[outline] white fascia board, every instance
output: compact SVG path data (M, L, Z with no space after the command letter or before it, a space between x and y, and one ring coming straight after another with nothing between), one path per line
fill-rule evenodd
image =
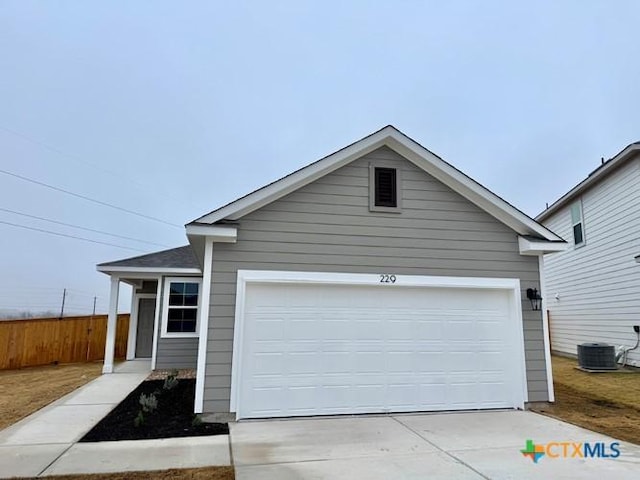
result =
M393 132L396 134L390 136L388 146L426 172L484 210L495 218L511 228L519 234L537 234L548 240L555 241L564 240L489 190L411 139L400 132Z
M371 152L384 145L387 137L394 131L393 127L387 126L381 130L330 155L258 190L196 220L194 222L213 223L223 219L237 220L243 216L264 206L322 177L364 155Z
M176 268L154 267L139 267L117 266L97 266L97 271L110 275L115 274L127 274L126 276L130 278L144 278L149 275L156 276L159 274L184 275L201 275L202 273L200 269L194 268Z
M599 181L610 172L622 164L629 159L640 150L640 145L636 144L631 144L591 174L585 179L557 200L550 206L541 213L537 215L536 220L540 222L546 221L579 195L583 193Z
M548 242L531 240L523 237L519 237L518 240L520 255L526 255L537 256L543 254L565 251L568 247L567 242Z
M327 157L200 218L194 222L213 223L223 219L236 220L318 179L364 155L385 145L389 147L472 202L521 235L536 234L553 241L563 241L558 236L452 166L393 127L387 126L381 130Z
M237 239L237 228L230 226L207 225L189 224L185 227L187 236L202 236L207 237L214 242L227 243L235 243Z

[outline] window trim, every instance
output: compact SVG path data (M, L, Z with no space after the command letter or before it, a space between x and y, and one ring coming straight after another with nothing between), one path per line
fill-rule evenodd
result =
M402 171L401 167L398 163L392 162L377 161L369 163L369 209L371 212L392 213L402 213L402 201L403 197L402 192ZM396 182L396 207L379 206L375 205L376 192L375 171L378 168L392 169L395 170Z
M582 198L581 198L576 201L571 203L569 208L569 212L571 221L571 234L574 246L574 249L582 247L586 245L585 225ZM582 242L578 243L575 242L575 237L574 228L579 224L580 224L582 236ZM573 217L573 209L576 205L579 207L580 219L578 222L574 222Z
M161 332L161 338L198 338L199 336L200 311L202 303L202 278L198 277L165 277L163 285L164 290L163 294ZM194 332L167 332L168 320L170 283L196 283L199 285L198 292L198 302L196 308L196 323Z

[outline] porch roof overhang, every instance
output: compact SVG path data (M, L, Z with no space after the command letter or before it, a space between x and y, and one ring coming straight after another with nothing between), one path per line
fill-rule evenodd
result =
M192 248L190 245L180 247L112 262L103 263L96 266L98 272L104 273L113 277L118 277L127 283L136 284L136 280L145 279L155 279L164 275L189 276L201 276L202 272Z

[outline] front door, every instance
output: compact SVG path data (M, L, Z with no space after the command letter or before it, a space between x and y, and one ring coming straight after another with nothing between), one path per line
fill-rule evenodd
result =
M138 308L138 316L136 342L136 358L150 358L152 354L153 332L156 300L153 298L140 298Z

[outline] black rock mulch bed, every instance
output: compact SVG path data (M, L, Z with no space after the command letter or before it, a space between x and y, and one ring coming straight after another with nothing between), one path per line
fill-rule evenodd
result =
M145 381L132 392L113 410L79 441L85 442L151 439L228 434L228 425L224 423L202 423L194 420L193 408L195 392L195 380L183 379L173 388L169 390L163 389L164 380ZM144 413L144 422L136 427L135 420L141 409L139 400L142 393L146 395L155 393L157 400L157 409L149 413Z

